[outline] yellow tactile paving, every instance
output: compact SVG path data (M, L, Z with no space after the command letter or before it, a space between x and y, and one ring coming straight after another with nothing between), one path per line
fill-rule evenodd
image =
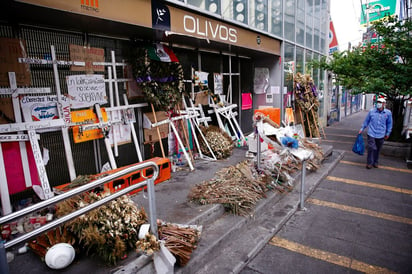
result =
M344 183L356 185L363 186L391 191L401 193L412 195L412 191L411 189L407 189L396 187L385 185L372 183L363 181L355 180L344 178L331 176L327 176L326 179L327 180Z
M366 273L397 273L386 268L368 264L348 257L325 251L307 246L294 242L275 236L268 242L272 245L279 247L310 257L347 268Z

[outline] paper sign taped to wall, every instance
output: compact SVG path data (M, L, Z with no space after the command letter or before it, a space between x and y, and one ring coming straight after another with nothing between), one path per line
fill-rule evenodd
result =
M247 110L252 108L252 103L253 105L252 98L252 94L250 93L242 93L242 104L241 109L243 110Z

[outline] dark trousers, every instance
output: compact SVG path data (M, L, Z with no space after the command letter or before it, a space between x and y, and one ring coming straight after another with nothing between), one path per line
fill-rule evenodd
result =
M378 164L379 157L379 153L384 142L384 138L374 138L368 135L367 137L368 147L367 164L370 165Z

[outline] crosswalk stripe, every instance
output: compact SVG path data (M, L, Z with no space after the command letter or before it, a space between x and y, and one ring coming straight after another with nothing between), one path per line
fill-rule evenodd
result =
M317 205L333 208L344 211L360 214L391 221L408 224L408 225L412 225L412 219L404 217L393 215L375 211L362 208L354 207L346 205L320 200L313 198L308 198L306 202L311 203Z
M307 246L294 242L288 240L277 236L275 236L268 242L272 245L286 249L290 251L294 252L330 263L365 273L397 273L386 268L368 264L354 259L352 258L325 251Z
M379 168L382 169L384 169L394 171L407 173L411 173L412 175L412 170L400 168L396 168L387 166L381 166L380 164ZM349 161L343 160L341 160L340 163L352 165L365 167L367 165L361 163Z
M401 193L412 195L412 191L411 189L407 189L385 185L372 183L368 182L355 180L331 176L327 176L326 179L327 180L344 183L356 185L363 186L380 189L396 192Z

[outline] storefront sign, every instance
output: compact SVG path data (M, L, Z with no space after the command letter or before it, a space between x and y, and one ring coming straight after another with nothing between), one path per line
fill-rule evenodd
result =
M252 31L246 29L204 16L188 12L178 8L169 6L171 21L171 36L173 33L196 37L202 39L206 39L252 49L269 53L280 55L280 41L270 37L259 34L259 35Z
M368 4L362 4L361 13L361 25L366 25L371 22L378 20L380 20L387 16L391 16L395 14L396 6L396 0L372 0L365 2Z
M206 39L238 46L277 55L280 55L280 41L276 39L225 22L190 12L184 9L166 5L156 4L152 4L152 1L142 0L123 0L120 5L116 1L102 0L98 1L66 0L17 0L17 1L51 8L65 11L134 25L163 30L170 31L170 35L177 34ZM153 16L146 16L151 13Z
M148 14L151 10L151 2L146 0L122 0L121 2L109 0L17 0L15 1L41 6L66 11L72 13L80 14L90 16L131 24L143 26L151 28L152 25L151 18Z

